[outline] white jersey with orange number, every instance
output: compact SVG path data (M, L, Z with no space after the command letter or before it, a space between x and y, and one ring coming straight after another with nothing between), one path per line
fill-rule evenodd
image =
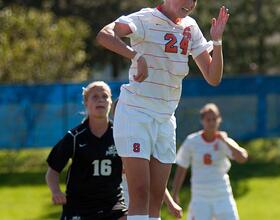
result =
M176 163L180 166L187 169L190 165L192 170L191 182L192 196L193 199L200 198L218 198L227 196L232 194L229 178L227 173L231 166L229 158L233 157L231 151L225 143L219 139L215 139L214 141L210 142L206 142L202 136L202 131L200 131L189 135L183 143L178 152L176 159Z
M129 84L122 85L121 90L120 101L126 104L150 115L159 121L163 121L170 118L177 107L181 94L181 89L182 79L189 73L188 60L188 55L192 55L193 59L203 52L212 50L212 42L207 42L194 19L188 16L182 19L176 24L160 12L160 7L156 8L146 8L132 14L118 18L115 22L124 23L129 25L132 33L126 37L130 38L132 48L136 51L144 56L147 62L148 68L148 78L140 83L134 81L133 77L137 72L137 63L132 62L129 71Z

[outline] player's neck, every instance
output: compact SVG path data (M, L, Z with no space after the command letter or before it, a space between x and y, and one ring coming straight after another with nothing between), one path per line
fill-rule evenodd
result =
M203 130L201 135L204 141L208 142L212 142L215 141L216 137L216 132L208 131Z
M89 127L91 131L95 136L99 137L103 136L106 131L107 131L108 127L109 119L105 117L106 118L89 118Z
M181 18L177 18L176 15L172 14L168 9L169 6L165 5L167 3L159 5L157 7L158 10L172 21L174 21L172 22L176 24L179 23L181 20Z

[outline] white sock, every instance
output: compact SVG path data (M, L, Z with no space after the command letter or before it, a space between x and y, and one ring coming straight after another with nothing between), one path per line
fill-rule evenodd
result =
M152 217L149 217L149 220L161 220L161 218L160 217L156 218Z
M147 215L128 215L127 218L127 220L149 220L149 216Z

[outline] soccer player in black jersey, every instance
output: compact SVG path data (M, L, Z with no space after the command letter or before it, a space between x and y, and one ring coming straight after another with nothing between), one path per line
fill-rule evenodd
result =
M126 214L127 210L125 205L121 186L122 164L121 159L118 155L114 143L112 129L112 124L109 119L109 112L112 104L111 91L108 85L103 82L100 81L89 84L83 91L83 97L88 116L80 125L70 130L54 147L47 158L49 167L46 176L46 180L52 194L53 203L63 205L61 220L109 220L126 219ZM59 177L60 173L66 165L71 157L72 162L68 171L66 185L66 195L61 190L59 184Z

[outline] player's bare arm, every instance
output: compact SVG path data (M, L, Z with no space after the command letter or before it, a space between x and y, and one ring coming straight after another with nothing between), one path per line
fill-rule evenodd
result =
M166 187L164 197L164 201L166 204L170 213L171 214L178 219L182 218L183 214L182 208L174 201L167 188Z
M173 182L172 187L172 196L174 200L176 203L180 203L179 197L179 193L186 176L187 171L188 170L178 165L177 166Z
M52 195L52 199L53 203L57 205L61 205L66 203L66 197L64 193L61 190L59 186L59 173L51 168L49 167L47 172L46 175L46 181L51 191Z
M104 47L112 51L121 55L126 58L130 59L134 59L138 53L134 50L124 42L120 39L132 33L131 29L130 29L129 25L121 23L115 22L113 22L104 27L98 34L96 38L98 43L102 45ZM138 56L137 57L137 73L134 77L134 81L140 82L144 81L148 76L148 70L146 61L144 57L140 55Z
M207 82L211 85L215 86L219 84L221 80L223 73L223 65L222 42L222 37L229 17L228 10L223 6L222 6L219 13L218 18L212 18L212 26L211 24L210 34L213 41L213 51L212 58L206 50L202 53L197 57L196 57L195 61L202 73Z
M218 138L224 142L228 146L232 153L233 159L239 163L243 163L247 161L248 157L248 155L247 151L243 148L239 146L239 144L232 139L227 136L225 132L219 132Z

